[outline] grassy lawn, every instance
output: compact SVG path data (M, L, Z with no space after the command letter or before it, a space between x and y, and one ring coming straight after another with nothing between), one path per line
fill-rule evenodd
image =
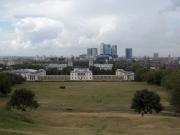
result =
M7 98L0 98L0 135L70 135L138 135L180 135L180 118L173 117L167 116L163 116L155 114L151 115L147 115L143 118L139 115L130 110L130 106L133 95L135 91L140 89L147 88L150 90L155 91L160 95L162 99L162 103L165 107L169 109L168 98L167 94L163 88L146 84L147 83L125 82L28 82L21 85L17 85L14 89L19 88L27 88L32 90L36 93L36 97L39 102L41 106L37 111L29 112L24 113L15 111L9 112L4 109ZM66 86L66 89L60 89L59 86Z

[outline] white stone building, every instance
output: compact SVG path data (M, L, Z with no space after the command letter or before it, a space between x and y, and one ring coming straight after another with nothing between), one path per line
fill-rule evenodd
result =
M94 64L94 67L97 67L101 69L99 70L112 70L113 66L113 64Z
M17 74L22 76L22 77L26 79L26 81L36 81L40 80L44 77L46 76L46 71L43 69L38 70L28 69L17 69L19 70L13 70L8 72L10 73Z
M92 71L91 71L87 68L75 68L72 72L71 70L70 76L70 80L93 80L93 76Z
M18 64L22 64L23 62L19 60L7 59L0 59L0 64L7 65L5 66L10 66Z
M126 80L133 81L134 79L134 72L128 71L126 71L122 69L117 69L116 72L116 76L121 79L124 80L125 80L128 81Z
M58 70L62 70L68 66L67 64L49 64L49 66L48 64L46 68L57 68Z

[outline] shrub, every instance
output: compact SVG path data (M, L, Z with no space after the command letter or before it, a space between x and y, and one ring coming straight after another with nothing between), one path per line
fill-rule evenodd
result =
M61 86L58 88L63 89L67 88L65 87L67 86Z
M160 103L160 96L153 92L149 91L146 89L142 90L136 92L132 101L132 103L131 108L135 110L134 111L139 113L143 116L145 115L143 114L151 113L149 114L153 113L154 110L156 113L160 113L158 112L162 111L163 108L161 104Z
M7 108L11 109L12 108L23 111L27 111L27 109L32 110L38 108L39 106L38 102L33 98L35 98L35 94L30 90L24 89L18 89L14 91L13 95L12 95L10 100L7 105Z

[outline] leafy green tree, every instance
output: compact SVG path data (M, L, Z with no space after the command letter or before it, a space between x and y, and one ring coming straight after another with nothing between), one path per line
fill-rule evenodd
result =
M163 77L162 82L162 86L163 86L168 89L171 90L172 89L176 89L180 88L180 70L172 72L171 72L168 74L167 72L166 76Z
M158 112L162 111L163 108L161 104L160 103L160 96L157 94L153 92L149 91L146 89L143 90L141 90L136 92L132 101L132 103L131 108L135 110L134 111L139 113L143 116L145 115L143 114L151 113L149 114L153 113L154 110L156 113L160 113Z
M0 74L0 93L2 96L6 96L11 92L11 88L13 84L8 75L6 74Z
M176 89L171 90L170 95L170 100L171 106L172 104L175 108L175 111L178 112L180 112L180 88Z
M149 83L151 84L160 85L163 77L165 76L165 72L163 71L158 70L156 71L150 71L146 72L145 76L145 80Z
M0 78L0 93L1 95L6 96L10 93L12 89L11 88L12 84L11 83L7 78L7 77L3 78Z
M169 91L168 91L170 95L170 103L175 107L176 111L178 111L179 113L180 109L180 69L179 71L175 71L165 76L162 81L162 86L166 87Z
M11 91L11 87L16 84L19 84L25 81L25 79L19 75L6 73L1 73L0 76L0 94L4 96L8 95Z
M12 65L11 67L14 69L25 69L26 68L38 70L40 69L44 69L45 67L43 65L35 64L29 64L25 63L27 64L20 64Z
M132 69L135 74L135 81L144 81L144 75L147 71L147 69L146 69L140 65L138 64L134 64L132 67Z
M27 111L27 109L33 110L34 109L38 108L39 106L38 102L35 99L35 95L31 90L23 89L18 89L14 91L13 95L12 95L10 100L7 105L7 106L10 110L12 108L23 111Z

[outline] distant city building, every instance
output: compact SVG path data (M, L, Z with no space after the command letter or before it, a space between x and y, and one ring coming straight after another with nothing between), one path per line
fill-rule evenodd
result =
M57 64L61 64L66 62L66 59L65 58L61 56L62 57L49 57L48 60L49 58L48 62L51 63Z
M98 52L97 48L88 48L87 51L87 56L92 57L96 57L98 53Z
M49 64L49 66L48 64L46 68L57 68L58 70L62 70L68 66L67 64Z
M79 60L86 61L90 58L89 57L87 54L82 54L80 55L79 56Z
M114 58L117 58L118 57L117 52L117 45L113 45L109 44L101 43L100 48L100 55L108 55Z
M109 44L101 43L100 48L100 54L103 55L111 55L111 45Z
M159 54L158 53L154 53L154 57L153 55L154 59L158 59L159 58Z
M18 64L23 64L23 62L19 60L7 59L0 59L0 64L8 66L10 66Z
M111 58L112 60L112 57L108 55L99 55L97 56L96 57L96 61L98 62L105 63L105 62L110 60Z
M71 58L68 58L67 61L68 64L66 65L69 67L73 67L73 62Z
M113 66L113 64L94 64L94 67L97 67L101 69L99 70L112 70Z
M127 59L132 59L133 55L132 57L132 48L126 48L125 53Z
M46 71L42 69L38 70L28 69L17 69L19 70L6 71L9 73L16 74L20 75L28 81L37 81L42 79L42 78L46 76Z
M89 67L94 66L94 62L93 59L90 59L89 62Z
M71 70L70 76L70 80L93 80L93 76L92 71L87 68L75 68L72 72Z
M118 57L117 52L117 45L112 45L111 48L111 55L113 58L117 58Z
M134 72L126 71L122 69L117 69L116 72L116 76L121 79L124 80L125 80L128 81L126 80L133 81L134 79Z

